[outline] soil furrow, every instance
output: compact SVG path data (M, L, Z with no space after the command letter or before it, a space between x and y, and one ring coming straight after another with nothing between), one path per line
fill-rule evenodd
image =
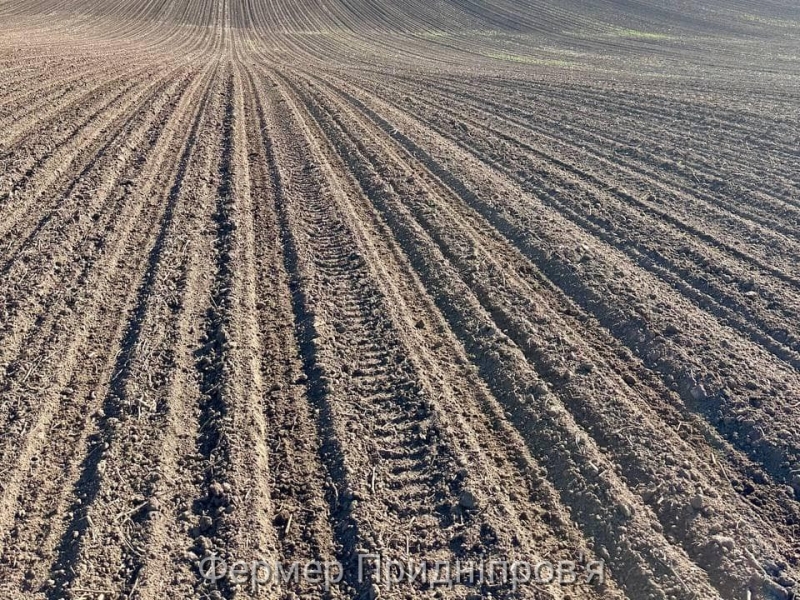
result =
M512 241L554 282L580 306L595 317L650 368L661 374L667 386L678 392L687 406L703 415L736 447L746 452L780 482L789 484L798 452L790 431L782 431L774 436L765 435L774 410L772 403L789 412L796 410L793 394L795 374L771 360L757 349L736 352L745 341L722 329L697 324L698 335L687 338L694 311L655 282L645 284L643 274L634 272L624 259L608 260L600 250L591 251L596 242L575 230L570 247L557 240L562 225L549 214L538 211L539 199L502 186L492 187L485 179L475 180L475 175L457 168L451 148L442 154L441 163L393 126L384 122L383 127L402 143L502 233ZM663 322L661 298L669 298L670 308L683 305L683 332L670 333L677 323ZM713 377L707 364L691 357L699 351L707 351L708 347L727 348ZM768 371L782 374L757 383L744 375L752 369L754 357L772 363ZM716 339L705 344L688 341L708 338ZM731 361L739 362L738 370L732 369ZM624 287L617 283L624 280L630 284Z
M536 459L547 469L548 477L559 491L562 500L571 510L571 516L585 529L589 529L597 544L602 546L614 572L625 572L630 575L623 585L628 589L638 589L643 593L653 593L662 586L669 588L681 581L693 581L694 591L709 594L710 590L702 580L691 577L679 553L674 555L668 566L655 559L651 553L653 548L667 549L670 545L653 540L645 544L643 535L631 536L638 541L610 533L618 526L653 531L652 527L640 522L651 518L645 509L630 509L641 503L614 478L600 478L605 460L593 444L586 445L585 435L566 412L560 400L550 393L539 377L504 333L500 331L453 270L425 238L418 225L406 221L405 211L397 213L390 208L391 190L378 180L374 172L357 165L358 150L339 146L339 154L350 157L349 165L359 179L362 187L387 221L453 329L462 341L492 391L504 405L508 416L520 430ZM591 528L593 522L603 522L606 526L616 523L611 529L602 531ZM311 110L321 124L326 120L322 114ZM584 490L573 485L576 480L586 482ZM686 572L675 579L673 568ZM576 454L587 459L575 460Z
M375 0L0 0L0 596L14 600L405 600L420 598L451 600L797 600L800 596L800 139L800 15L791 0L633 0L628 2L568 0Z
M407 358L399 362L394 349L402 343L395 325L373 321L382 304L383 292L376 298L352 297L351 285L363 293L372 287L360 272L367 269L360 252L351 249L356 239L344 242L341 235L354 235L345 228L340 214L332 213L329 202L320 207L308 206L302 221L321 239L317 247L311 237L304 239L319 250L308 258L320 271L303 276L301 289L313 298L318 297L307 278L319 277L325 286L336 290L338 310L308 303L313 329L305 334L312 348L305 357L320 373L310 372L312 399L315 391L314 377L319 377L320 413L331 420L330 442L323 437L323 443L336 444L334 462L327 460L336 486L344 488L345 501L352 499L346 519L352 522L349 542L360 552L379 552L445 558L447 549L462 561L475 561L482 556L502 556L521 542L508 540L501 528L511 520L512 511L503 520L475 508L497 492L486 493L479 467L473 465L459 449L465 433L452 431L441 398L433 395L432 385L414 369L419 360ZM347 411L340 385L370 400L371 405L358 405L357 412L375 415L376 431L363 440L353 437L356 414ZM438 520L444 528L457 532L455 539L446 545L424 536L420 529L432 519ZM359 466L358 452L375 452L384 460L379 469ZM390 375L384 370L386 362L398 364L393 370L407 373L408 380L385 381ZM414 505L433 494L434 503L443 502L432 515ZM435 448L436 456L418 455L415 450L423 439ZM360 354L351 356L346 353L347 337L354 334ZM430 463L437 465L435 474L445 467L456 475L432 478ZM536 557L532 544L516 550L531 559ZM370 334L359 331L353 320L368 322ZM400 527L407 539L389 536L381 530L396 531ZM321 168L327 172L326 162L313 162L312 173ZM331 366L339 355L343 356L339 374ZM511 591L501 585L493 592L504 597ZM383 502L387 506L376 514L367 511ZM354 471L360 472L363 482L347 477ZM343 562L347 566L347 554L354 551L343 547ZM411 480L402 476L406 471L417 472ZM358 589L364 581L346 581ZM334 515L340 535L342 518ZM429 493L414 487L431 486ZM330 234L323 233L323 227L334 229ZM304 173L309 171L309 160L305 161ZM344 430L340 429L342 421L350 423ZM342 478L334 469L345 471ZM400 523L410 519L406 527ZM399 520L393 528L389 523ZM527 596L528 590L518 592Z
M717 220L730 218L729 212L764 225L768 230L779 231L790 237L797 237L797 228L784 227L775 217L777 211L784 212L787 207L783 200L786 190L774 189L774 197L764 196L764 201L772 206L772 210L762 210L760 206L745 201L745 192L756 193L770 188L765 181L754 182L757 187L741 188L745 183L740 176L736 183L741 189L731 199L737 203L735 207L719 198L718 192L732 186L730 175L734 172L742 172L744 165L721 149L744 141L739 139L718 142L721 147L715 157L728 173L723 173L717 166L706 163L691 163L692 157L684 157L680 160L670 161L648 150L648 137L654 138L657 130L642 130L643 121L626 118L632 126L637 125L639 137L635 139L623 138L622 134L635 129L599 133L596 128L582 122L598 115L589 112L587 105L567 104L563 106L553 103L552 98L537 97L538 102L544 100L562 115L578 113L578 118L572 119L568 129L556 134L545 124L538 124L536 117L525 104L520 102L513 96L505 96L499 102L458 87L449 88L434 84L435 88L445 94L468 100L469 105L480 111L491 108L495 118L502 114L502 119L545 137L547 141L570 152L579 152L584 161L588 158L586 151L590 149L594 157L603 161L621 174L629 170L645 178L645 184L651 184L654 180L665 184L671 193L678 191L722 208L716 215ZM729 121L712 130L716 135L729 133L732 125ZM706 141L699 137L689 137L691 143L703 147ZM674 145L687 141L687 132L681 132L680 142ZM661 134L672 135L668 129Z
M105 127L112 126L120 129L131 116L130 111L152 85L130 84L85 120L82 125L75 129L57 147L50 144L38 144L44 153L32 163L17 169L20 176L7 182L12 187L7 195L8 202L4 209L7 216L0 233L11 237L12 242L25 240L26 229L36 226L26 220L39 217L34 223L47 221L48 214L43 215L30 209L42 198L49 199L60 181L63 189L69 190L75 186L81 173L98 155L107 141L103 136ZM13 155L26 154L15 149ZM86 112L86 107L78 107L79 112ZM22 231L14 233L18 226ZM53 199L58 199L58 195L54 194ZM52 167L44 170L45 165Z
M90 442L96 449L84 459L74 493L81 500L60 542L58 559L51 568L53 584L48 597L56 598L72 589L93 589L99 583L130 595L147 573L145 566L148 534L157 529L162 501L174 510L169 523L187 524L181 516L188 507L176 482L161 480L162 456L168 464L182 459L191 465L191 450L182 448L174 439L192 423L184 395L190 395L193 383L181 365L192 359L185 343L195 337L189 332L191 320L203 309L193 304L203 297L194 288L203 282L197 264L203 264L203 238L186 238L186 231L202 231L202 215L193 204L204 187L196 183L208 167L198 155L210 150L205 130L217 105L212 81L194 120L182 152L155 241L150 250L146 274L137 291L137 299L126 328L105 397L95 417L96 432ZM178 580L183 573L197 573L190 564L171 574ZM181 450L160 454L172 444ZM172 426L181 419L177 432Z
M70 447L73 451L66 455L68 461L88 450L97 451L97 438L92 445L88 440L92 423L98 416L104 391L115 374L113 368L117 344L122 339L123 310L132 305L132 294L119 294L109 300L109 289L133 289L135 274L144 268L145 246L154 238L160 211L166 207L162 203L138 204L138 209L147 211L145 218L137 218L135 211L128 214L127 226L117 233L123 243L107 253L86 279L84 289L93 292L88 298L74 297L71 310L83 314L84 325L76 328L83 334L73 338L62 356L57 376L64 381L65 387L50 383L52 391L63 396L56 409L58 414L47 413L42 406L34 431L47 429L51 457ZM56 521L63 520L70 502L71 485L77 477L77 461L70 462L56 474L48 473L60 464L40 459L30 473L43 472L30 480L18 497L18 516L24 513L14 538L15 553L20 559L28 560L32 552L24 546L36 543L36 562L30 566L26 586L32 587L42 585L44 564L55 551L56 536L63 533ZM153 160L136 180L141 180L141 194L146 195L166 182L171 164L171 152L176 159L182 142L174 128L184 116L181 108L196 100L197 79L191 90L184 95L166 127L171 133L158 141ZM47 451L36 447L37 438L30 432L27 449L20 459L33 452L45 457ZM51 512L50 518L55 522L44 528L34 517ZM69 357L77 351L83 353L79 368ZM64 337L68 331L61 326L54 335ZM6 486L3 497L8 499L12 488ZM21 576L26 569L19 566L14 575ZM99 352L91 346L95 343L106 350ZM74 430L70 430L70 423L76 424ZM10 576L5 581L13 582L14 578ZM85 407L79 400L84 397Z
M692 557L715 576L716 584L729 593L748 584L753 573L746 570L735 575L731 567L717 564L718 557L710 556L704 544L710 537L709 531L726 528L747 506L741 503L736 512L719 509L696 518L691 503L698 490L708 490L716 497L723 488L723 471L709 467L706 452L688 461L698 470L689 477L683 466L660 457L654 460L642 452L663 426L646 407L637 407L638 399L631 393L626 400L620 391L626 387L615 366L611 378L604 376L605 360L619 362L615 355L605 358L578 340L590 340L592 335L582 327L570 326L559 313L549 314L540 307L558 306L558 299L541 295L543 291L517 285L518 278L526 280L533 267L515 252L496 246L490 249L484 246L492 237L484 233L489 225L478 221L473 228L463 223L472 217L451 212L450 207L457 197L446 200L449 191L437 187L436 183L420 184L402 172L422 173L426 169L395 156L401 174L393 175L386 161L393 153L388 148L373 158L373 168L382 172L390 189L396 190L420 223L430 232L444 254L459 272L501 329L518 345L552 390L557 391L580 425L590 432L613 461L623 466L621 470L629 485L639 490L656 513L661 523ZM760 555L773 545L777 532L768 528L762 533L750 530L737 539L748 544L760 539ZM670 487L668 503L660 493L650 494L665 481L678 481L688 479L689 485ZM636 424L626 427L617 419L608 420L614 412L628 416L639 413ZM548 336L544 324L559 332L548 342L539 338ZM599 340L597 348L610 351L608 340ZM781 517L798 521L798 512L791 511ZM729 505L735 492L729 487L724 505ZM576 310L568 304L559 311L569 315ZM782 550L783 558L793 555L792 547ZM682 446L677 431L671 445ZM370 134L363 131L357 139L366 140ZM496 261L505 255L508 267ZM438 210L430 210L432 198ZM624 436L617 433L623 426L626 430ZM521 308L527 318L518 317ZM644 423L654 423L651 430Z
M127 140L114 156L102 157L86 171L64 201L59 212L51 214L9 259L3 274L6 280L0 288L0 296L4 313L2 324L3 336L8 342L0 355L0 363L17 352L21 346L29 346L51 325L59 304L91 269L95 260L113 248L113 232L121 222L124 227L126 214L138 208L141 200L132 175L146 163L149 151L158 141L167 116L174 107L175 100L187 85L189 79L180 79L169 85L165 81L130 122ZM3 376L0 380L4 385L7 376ZM137 153L130 151L134 143Z
M308 392L299 345L294 329L289 277L286 271L276 204L281 182L273 143L268 134L265 113L266 99L262 94L265 78L247 74L255 104L245 113L253 116L247 126L251 193L252 245L257 295L254 308L257 313L265 418L269 424L265 435L268 446L269 489L261 502L270 502L273 508L273 522L280 546L280 557L288 563L307 563L313 560L333 561L336 557L333 532L326 495L331 491L327 473L320 456L321 443ZM323 595L321 587L304 582L298 591ZM334 589L330 595L338 597Z
M483 142L465 141L455 121L448 127L441 119L438 126L464 146L474 151L480 147L480 158L496 169L517 180L522 188L541 197L571 220L597 237L627 253L640 265L663 279L698 305L731 326L738 329L769 351L797 368L800 343L792 334L790 324L796 320L796 291L789 288L779 294L773 293L785 285L750 269L745 265L730 264L725 255L714 248L699 244L690 236L664 231L663 225L628 210L622 205L609 206L605 189L591 188L577 200L571 201L575 186L568 178L540 162L519 157L496 160L492 158L493 150ZM762 297L758 289L770 289L769 295ZM471 127L482 127L479 123L468 121ZM664 239L675 239L666 245Z

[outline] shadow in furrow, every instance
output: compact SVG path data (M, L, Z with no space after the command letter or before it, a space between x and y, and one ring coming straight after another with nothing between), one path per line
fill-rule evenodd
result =
M60 600L68 593L71 582L75 579L76 573L71 567L78 559L80 551L80 541L89 528L88 512L100 490L101 480L99 467L103 454L98 451L115 439L115 423L124 416L123 399L126 395L125 386L131 374L130 370L134 351L141 337L142 328L149 305L165 244L174 221L175 213L182 187L196 143L199 129L209 101L209 95L207 90L201 107L197 112L180 159L174 183L170 190L163 218L154 244L147 261L146 274L137 294L135 308L127 326L114 367L114 375L104 402L102 415L98 420L98 432L90 438L89 443L92 447L81 466L81 474L72 496L81 500L73 506L72 519L59 542L57 558L50 570L54 585L45 590L47 600ZM130 585L135 580L138 569L134 569Z
M225 547L222 517L228 506L228 500L222 490L225 466L229 463L230 453L219 424L229 410L226 394L231 375L228 363L230 345L229 330L233 268L231 257L235 226L232 219L231 208L235 200L232 193L232 166L234 127L234 79L231 73L227 82L220 165L218 169L219 183L216 192L217 203L213 219L215 226L215 254L216 268L209 306L206 315L203 346L194 353L200 380L200 415L196 443L205 467L199 495L193 503L193 513L208 523L202 534L218 547L218 554L222 554ZM233 598L235 588L227 577L216 582L217 591L227 598ZM197 533L196 548L203 550Z
M139 118L147 113L159 96L168 86L166 81L162 81L147 97L138 104L138 109L129 114L110 137L95 150L90 151L90 159L73 178L63 191L53 196L67 200L85 181L91 173L98 170L98 162L101 165L99 171L102 172L102 159L116 146L122 146L131 133L131 129ZM0 276L5 276L23 253L33 245L37 235L41 232L57 217L63 218L59 212L59 206L55 206L42 217L8 257L0 268ZM113 182L119 181L126 166L134 161L136 157L130 157L120 169ZM158 119L154 119L154 123L158 124Z
M352 511L351 504L338 489L339 485L347 480L343 449L334 429L334 417L327 399L331 393L318 361L314 341L318 336L306 295L302 287L297 246L292 232L286 207L288 201L282 178L277 166L277 157L267 126L263 108L259 103L257 109L263 134L263 144L269 167L271 183L275 193L276 212L280 233L284 266L289 276L289 285L297 339L304 372L308 380L307 387L308 398L318 415L317 426L321 439L320 456L331 480L326 495L336 538L341 545L337 552L337 557L344 569L343 583L355 591L356 597L365 597L368 592L369 577L359 578L357 571L357 541L359 537L359 528Z
M570 266L550 255L543 249L531 243L529 234L518 223L514 223L496 207L483 200L412 140L399 131L356 98L344 91L339 92L371 119L374 123L398 142L469 206L484 218L541 270L544 275L557 286L583 310L597 319L599 323L665 381L669 385L669 377L677 382L677 392L688 408L703 417L733 446L750 457L777 481L787 485L791 480L790 469L786 462L785 450L763 440L757 433L756 426L747 427L734 421L726 421L718 408L730 401L728 392L722 389L699 400L694 395L695 380L684 366L652 358L649 350L655 347L657 334L643 319L630 315L621 320L618 311L574 273Z

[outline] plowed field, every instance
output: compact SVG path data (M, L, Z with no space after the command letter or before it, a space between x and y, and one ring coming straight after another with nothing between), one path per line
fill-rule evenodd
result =
M788 600L800 596L800 219L800 12L794 0L713 0L700 6L669 1L428 0L0 0L0 597L78 600L201 598L371 599L455 598ZM254 561L284 569L283 580L253 571ZM548 577L547 565L567 567L574 577ZM305 569L339 566L327 581Z

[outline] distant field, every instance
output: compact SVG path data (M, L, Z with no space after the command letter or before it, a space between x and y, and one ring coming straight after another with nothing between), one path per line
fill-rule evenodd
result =
M0 597L12 599L477 599L785 600L800 597L800 209L800 10L789 0L685 3L662 1L434 0L6 0L0 3ZM257 585L230 577L236 560L300 567L299 576ZM394 582L366 554L428 567L426 575ZM560 582L518 566L561 563L577 574ZM302 571L313 560L341 567L328 583ZM203 571L213 560L228 565L226 573ZM489 563L512 578L477 572Z

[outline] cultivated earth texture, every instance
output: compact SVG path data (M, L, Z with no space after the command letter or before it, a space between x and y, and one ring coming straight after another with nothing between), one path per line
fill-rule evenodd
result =
M800 9L794 0L627 1L541 0L0 0L0 597L9 599L382 598L692 599L785 600L800 594L800 96ZM367 552L416 561L606 561L606 582L513 585L499 580L434 586L420 580L389 587L356 575L358 556ZM214 554L228 561L339 561L346 574L330 588L309 578L260 589L202 578L197 561Z

